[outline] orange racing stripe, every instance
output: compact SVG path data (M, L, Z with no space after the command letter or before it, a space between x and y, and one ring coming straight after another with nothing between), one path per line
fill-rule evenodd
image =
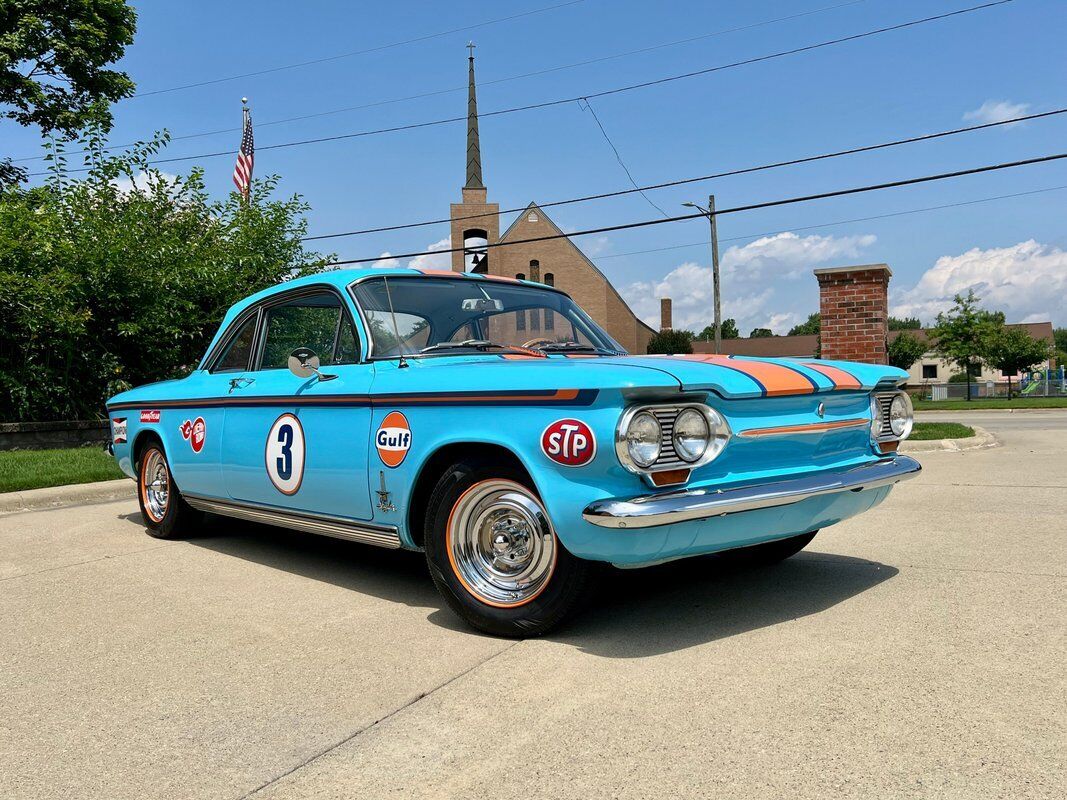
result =
M859 389L862 386L858 379L848 372L837 367L825 364L821 364L816 362L803 362L805 366L823 375L833 381L835 390Z

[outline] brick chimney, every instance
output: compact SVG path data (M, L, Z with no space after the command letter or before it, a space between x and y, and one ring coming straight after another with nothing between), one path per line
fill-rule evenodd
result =
M885 263L813 270L820 288L821 358L883 364L887 363L886 347L887 327L888 283L892 273Z
M661 298L660 307L661 319L661 323L660 327L661 331L672 330L672 302L670 298Z

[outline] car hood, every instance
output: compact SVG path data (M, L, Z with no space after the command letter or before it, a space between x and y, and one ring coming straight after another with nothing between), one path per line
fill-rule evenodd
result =
M710 391L729 399L808 394L835 390L870 390L879 384L894 384L907 377L907 373L889 366L830 361L779 359L747 359L708 355L672 356L622 356L592 357L572 356L530 357L518 355L480 356L449 356L408 360L409 368L397 369L395 361L379 361L374 391L423 390L441 386L460 387L467 391L561 389L655 389L680 391Z

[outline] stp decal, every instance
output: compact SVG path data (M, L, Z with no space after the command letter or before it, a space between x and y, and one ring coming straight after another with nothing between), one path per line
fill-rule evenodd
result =
M582 421L574 419L562 419L554 422L545 429L541 437L541 447L546 456L553 461L562 465L576 467L588 464L596 454L596 441L591 429Z
M294 415L287 413L277 418L268 432L265 448L265 464L268 475L273 485L283 494L292 495L299 490L304 472L306 448L304 433L301 423Z
M123 444L127 442L127 418L112 418L112 424L113 444Z
M159 423L161 416L160 410L140 410L140 423Z
M193 421L185 420L179 428L180 433L185 440L189 441L190 446L194 453L199 453L203 449L206 439L206 423L202 417L198 417Z
M397 411L392 411L385 417L375 434L375 445L381 461L387 466L393 468L400 466L405 459L412 442L412 436L409 424L404 415Z

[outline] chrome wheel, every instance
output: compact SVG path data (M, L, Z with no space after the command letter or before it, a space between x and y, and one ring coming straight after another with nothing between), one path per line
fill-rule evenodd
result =
M486 480L474 485L461 495L450 514L447 527L448 554L454 572L466 589L484 603L499 607L518 606L533 600L547 585L556 564L556 539L544 508L528 489L517 483L505 480Z
M161 522L166 514L169 498L169 474L165 458L159 450L151 449L147 455L142 471L142 489L145 508L155 522Z

